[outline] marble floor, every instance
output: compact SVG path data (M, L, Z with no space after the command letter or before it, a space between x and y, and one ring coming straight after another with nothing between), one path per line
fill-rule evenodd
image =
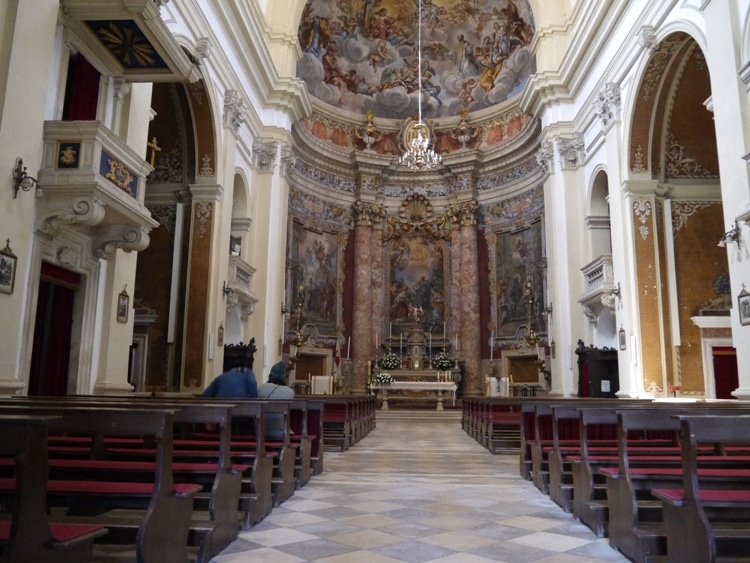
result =
M461 429L460 415L457 411L431 412L378 411L376 430L344 453L325 451L325 472L317 476L252 530L240 533L240 537L212 561L216 563L294 563L303 562L340 563L431 562L458 563L502 562L513 563L541 562L568 563L629 561L592 533L518 475L518 456L490 454Z

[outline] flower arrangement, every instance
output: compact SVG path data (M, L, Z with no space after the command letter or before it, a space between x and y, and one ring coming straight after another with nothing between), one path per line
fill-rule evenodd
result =
M390 374L386 373L380 373L372 377L372 383L376 385L385 386L392 384L394 380Z
M393 353L388 353L381 358L378 362L379 367L383 369L396 369L400 367L401 363L400 358Z
M438 370L447 370L453 367L454 363L453 359L448 356L445 352L440 352L433 358L431 363L432 367Z

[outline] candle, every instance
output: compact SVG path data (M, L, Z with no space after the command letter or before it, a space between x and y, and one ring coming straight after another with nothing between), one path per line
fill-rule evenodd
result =
M400 337L400 354L402 354L403 342L403 334L401 334Z
M389 338L392 339L392 323L393 322L389 323Z
M351 337L348 337L347 350L347 359L351 358L350 357L350 349Z
M429 353L431 356L431 350L432 346L431 341L432 339L431 334L430 332L429 339Z
M493 361L494 341L494 332L493 330L491 334L490 349L490 359L491 363Z
M444 321L443 340L445 340L446 336L446 324Z

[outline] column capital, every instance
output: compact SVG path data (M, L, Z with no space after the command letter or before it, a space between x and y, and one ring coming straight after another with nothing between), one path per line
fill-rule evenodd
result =
M245 120L245 103L243 98L236 90L230 89L225 92L223 107L223 125L231 128L235 134L238 132L239 128Z
M356 226L372 226L380 220L386 213L384 207L378 203L370 202L359 200L354 203L355 222Z
M618 84L610 82L605 84L604 88L600 91L595 102L596 113L601 123L602 129L605 133L609 130L610 126L621 119L621 99L620 88Z
M572 138L566 138L558 137L556 140L557 147L561 162L561 168L571 170L579 168L585 159L585 142L581 133L575 133Z
M452 220L455 227L458 223L462 228L464 227L477 226L477 212L479 207L477 201L472 199L467 201L454 203L448 206L447 213Z

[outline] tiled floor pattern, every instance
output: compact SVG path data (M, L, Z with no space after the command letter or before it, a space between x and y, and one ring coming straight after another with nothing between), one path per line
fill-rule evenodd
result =
M338 563L433 562L456 563L504 562L511 563L544 562L549 563L618 562L627 560L575 520L518 475L518 456L493 456L462 431L457 412L410 414L391 411L378 413L377 426L364 440L344 453L325 451L325 470L250 531L240 533L240 537L214 559L214 563L290 563L307 562Z

